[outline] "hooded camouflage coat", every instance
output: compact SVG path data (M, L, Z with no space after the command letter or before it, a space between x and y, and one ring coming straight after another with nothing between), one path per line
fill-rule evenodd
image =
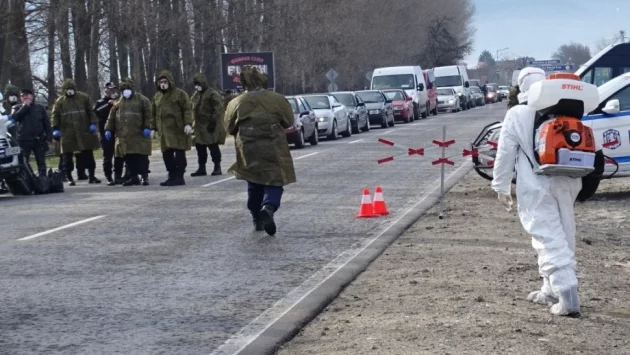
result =
M511 88L509 93L508 98L507 108L509 109L519 104L518 97L519 92L520 94L519 86L514 86L516 87Z
M224 109L221 96L214 90L208 86L207 81L204 75L197 72L194 76L194 85L199 85L203 88L201 92L196 91L191 97L194 122L194 143L204 145L217 144L224 145L226 138L226 131L223 123Z
M158 76L155 83L158 91L153 98L152 103L152 118L151 129L155 130L159 133L161 142L161 149L163 152L169 149L191 150L192 138L184 133L184 127L188 125L192 126L193 122L191 101L187 93L175 86L173 76L170 71L164 70ZM169 82L169 88L164 93L159 89L158 81L162 78L166 78Z
M225 124L229 133L235 137L236 161L228 171L234 172L237 179L264 185L277 186L284 186L296 181L294 167L284 129L290 127L294 119L292 108L284 96L276 93L261 89L241 94L230 102L227 108L225 116Z
M152 149L151 138L142 136L145 128L150 128L152 116L151 111L151 103L149 99L142 95L134 91L131 97L127 99L122 97L115 102L111 110L105 126L105 130L114 133L116 138L115 149L115 155L118 157L123 157L127 154L151 155ZM119 86L121 92L126 89L134 90L134 83L130 78L126 78Z
M89 150L98 150L100 146L99 138L97 133L92 133L88 130L91 124L97 125L98 121L93 111L91 100L87 94L78 91L74 80L70 79L66 79L62 85L63 96L59 97L55 103L52 112L51 125L53 129L61 131L61 152L64 153ZM75 93L71 98L65 95L66 89L74 89Z
M3 94L4 98L3 106L5 111L4 110L4 114L10 114L13 106L19 103L20 93L20 89L17 87L11 84L7 84L5 88L5 90ZM9 97L12 96L16 96L17 100L19 100L14 103L10 103L9 101Z

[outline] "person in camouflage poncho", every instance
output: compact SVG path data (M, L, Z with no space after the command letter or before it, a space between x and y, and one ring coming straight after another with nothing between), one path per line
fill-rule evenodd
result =
M129 180L122 182L123 186L141 185L148 186L149 158L152 152L151 135L150 127L152 118L150 100L144 96L135 92L134 81L130 78L126 78L119 84L122 97L114 103L105 126L105 138L111 140L115 134L115 145L114 150L116 158L123 158L129 170ZM123 162L119 159L115 161L115 179L113 185L120 183L123 169Z
M224 110L223 103L223 99L219 93L209 87L206 79L204 75L200 73L195 73L193 80L193 84L195 88L195 93L191 96L194 122L194 141L197 152L199 169L190 176L207 176L206 167L209 149L214 168L211 174L213 176L221 175L221 152L219 145L225 144L226 136L226 131L223 122Z
M170 71L164 70L157 76L156 85L158 91L153 98L152 107L153 120L150 128L159 134L164 163L168 172L168 179L159 185L164 186L174 186L185 185L184 175L187 164L185 152L191 149L192 141L192 127L193 121L191 101L187 93L175 86L173 75Z
M237 179L248 181L248 199L247 206L252 216L256 231L265 230L270 236L276 233L274 215L280 206L284 186L296 182L295 171L284 129L290 127L294 119L291 106L284 96L270 91L265 90L267 83L265 76L254 67L244 66L240 74L240 80L246 92L233 99L228 105L225 115L225 123L228 133L235 137L236 161L229 170L234 173Z
M96 164L93 152L101 148L98 135L98 121L94 113L91 100L87 94L78 91L76 84L73 79L66 79L62 85L63 95L57 99L54 105L51 118L54 138L60 139L64 171L71 187L75 185L71 174L74 169L73 162L74 152L80 152L76 158L81 161L88 171L90 184L97 184L101 182L95 175Z

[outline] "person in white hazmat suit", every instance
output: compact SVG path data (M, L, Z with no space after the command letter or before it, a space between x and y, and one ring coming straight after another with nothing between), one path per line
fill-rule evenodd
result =
M529 67L522 70L518 77L519 93L518 98L520 104L511 108L507 113L501 131L493 173L492 189L496 192L501 203L510 212L512 208L511 185L515 165L517 174L516 191L518 214L523 227L532 237L532 246L537 251L539 271L543 279L542 289L530 293L526 299L532 302L551 306L550 312L555 315L580 315L580 304L577 287L575 252L575 235L574 204L582 186L582 179L563 176L546 176L536 174L529 160L534 161L534 138L535 110L525 105L528 91L532 84L546 79L544 70Z

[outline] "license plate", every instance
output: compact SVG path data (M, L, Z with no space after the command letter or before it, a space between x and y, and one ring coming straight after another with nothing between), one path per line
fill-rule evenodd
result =
M9 148L4 148L0 149L0 156L12 156L20 154L21 150L19 147L7 147Z

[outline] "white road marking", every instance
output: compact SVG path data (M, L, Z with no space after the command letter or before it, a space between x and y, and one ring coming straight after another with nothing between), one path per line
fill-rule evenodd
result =
M222 183L222 182L229 181L235 179L235 176L234 176L226 178L203 185L201 186L203 187L207 187ZM292 159L294 160L298 160L312 156L321 153L319 152L314 152L309 154L308 154L294 158Z
M221 183L227 181L235 179L235 176L233 176L228 178L227 178L216 181L203 185L201 186L203 187L207 187Z
M434 192L441 187L439 178L425 189L424 197L376 236L370 239L361 241L357 243L351 248L343 252L299 286L292 290L287 295L261 314L209 355L236 355L259 337L263 333L282 317L293 309L298 304L345 266L359 254L365 250L391 228L398 223L408 214L427 199ZM445 178L448 179L459 172L463 168L467 166L466 162ZM433 184L436 187L428 191Z
M29 240L53 233L59 231L76 226L90 222L96 220L103 218L106 215L103 215L99 216L93 217L72 223L52 229L42 232L18 239L18 241L22 241Z
M392 132L394 132L394 130L390 130L385 132L384 131L383 135L388 134Z
M308 154L294 158L292 159L294 160L298 160L312 156L313 156L320 153L321 152L315 152Z
M360 142L364 140L365 139L360 139L353 141L348 143L348 144L352 144Z

